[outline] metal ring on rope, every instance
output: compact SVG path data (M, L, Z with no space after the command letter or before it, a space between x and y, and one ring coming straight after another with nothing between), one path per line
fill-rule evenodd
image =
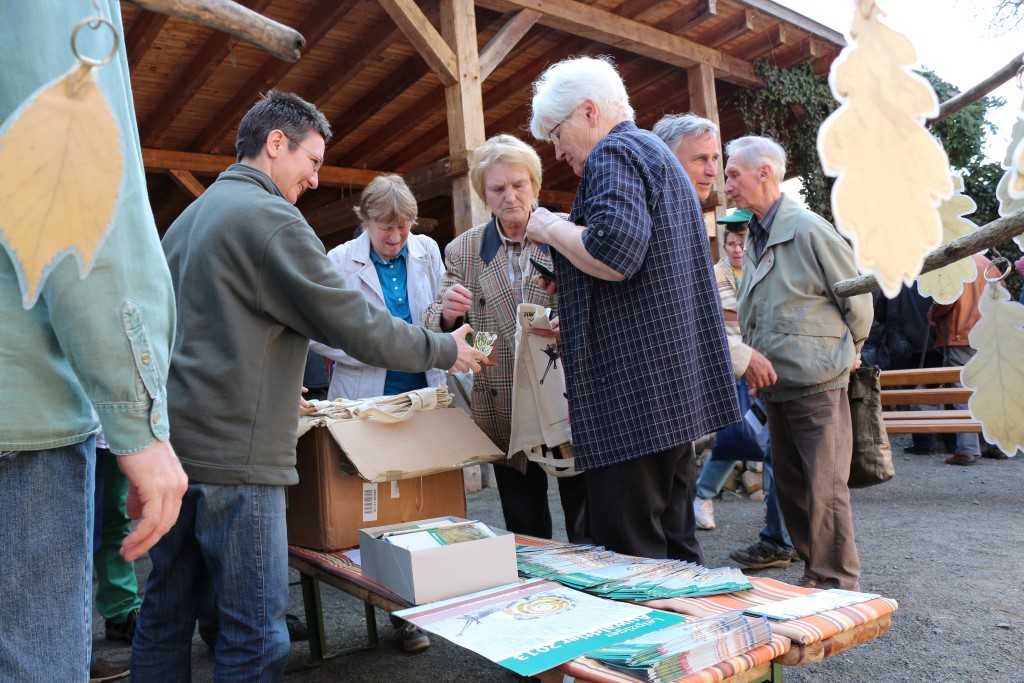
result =
M100 67L105 65L112 61L117 52L120 41L120 37L117 30L111 22L103 17L95 16L88 17L76 23L71 33L71 49L76 59L85 66L92 67ZM113 44L109 53L104 60L99 60L79 54L76 44L76 40L79 32L82 28L88 26L92 31L97 29L102 25L108 26L113 35Z

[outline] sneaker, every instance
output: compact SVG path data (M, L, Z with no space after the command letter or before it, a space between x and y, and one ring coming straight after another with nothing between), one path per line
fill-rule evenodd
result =
M945 464L967 466L976 464L978 457L974 455L966 454L956 454L949 457L945 460Z
M120 622L115 622L109 619L105 621L105 636L107 640L124 641L122 642L132 643L136 627L139 610L135 609L129 612L125 619Z
M792 560L792 552L780 553L766 544L759 541L744 549L735 551L728 556L733 560L751 569L780 568L788 566Z
M112 681L126 678L130 673L130 664L128 660L107 660L97 658L90 668L89 679L89 683L101 683L107 681Z
M696 528L700 530L714 530L716 526L714 517L713 500L697 497L694 501L694 511L696 519Z
M395 631L394 637L401 649L408 653L418 652L427 649L431 644L427 633L410 622L402 621Z

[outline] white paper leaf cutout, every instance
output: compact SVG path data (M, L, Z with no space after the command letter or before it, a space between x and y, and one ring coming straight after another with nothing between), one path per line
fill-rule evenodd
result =
M982 316L969 334L969 343L977 352L961 371L961 381L964 386L974 390L968 405L971 415L982 423L984 436L987 441L997 445L1004 453L1011 455L1024 446L1024 333L1024 306L1010 300L1009 292L1002 286L989 283L979 302L979 309Z
M860 271L874 273L884 294L890 298L896 296L903 284L910 285L920 272L925 256L941 243L942 223L938 209L940 201L951 196L953 190L944 149L925 127L925 119L938 113L938 99L929 83L910 69L916 62L915 50L906 37L878 21L884 15L875 0L860 0L855 8L850 43L832 65L829 81L833 94L842 105L825 121L818 133L818 150L825 173L837 178L832 191L832 208L837 227L852 241Z
M1024 177L1020 174L1024 173L1024 119L1024 101L1022 101L1021 110L1011 132L1011 139L1002 166L1006 170L997 187L996 194L999 203L998 210L1000 216L1005 216L1015 213L1024 207L1024 194L1018 189ZM1013 238L1020 248L1024 251L1024 235L1019 235Z
M964 283L973 282L977 274L977 270L972 259L968 256L934 271L923 274L918 278L919 290L923 296L930 296L939 304L951 304L959 298L963 290ZM939 209L943 224L942 245L973 232L977 227L973 222L963 217L974 212L977 208L975 201L969 196L962 194L963 182L960 173L950 173L955 192L952 197L942 202Z

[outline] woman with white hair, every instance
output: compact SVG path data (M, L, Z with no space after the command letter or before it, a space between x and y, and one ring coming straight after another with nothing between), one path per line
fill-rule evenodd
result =
M473 378L472 414L476 423L504 453L509 450L517 308L519 303L533 303L556 310L556 299L527 277L531 259L550 269L552 265L547 249L526 239L526 224L539 199L542 172L540 158L532 147L509 134L494 135L475 151L469 177L475 191L485 201L493 214L491 220L458 236L446 249L447 270L440 285L440 295L424 316L424 323L429 329L450 331L467 322L477 331L496 334L497 365L485 368ZM520 452L495 463L495 475L507 530L543 538L552 538L552 521L547 498L548 476L543 468ZM585 483L583 475L557 478L568 538L572 543L588 540L585 525Z
M704 561L695 533L693 440L739 420L732 369L701 210L680 163L659 137L636 127L625 86L610 61L583 57L563 61L547 69L535 83L531 129L535 138L553 142L556 158L569 164L580 180L569 221L542 209L535 211L526 230L531 241L550 245L557 279L563 358L567 384L576 468L586 471L590 529L594 542L617 552L649 557Z

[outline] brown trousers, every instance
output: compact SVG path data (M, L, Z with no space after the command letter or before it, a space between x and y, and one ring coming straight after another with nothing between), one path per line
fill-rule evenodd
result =
M852 452L852 429L846 388L842 388L782 402L766 401L769 424L774 472L779 504L794 546L805 565L805 575L818 581L819 587L859 590L860 564L856 548L848 482Z

